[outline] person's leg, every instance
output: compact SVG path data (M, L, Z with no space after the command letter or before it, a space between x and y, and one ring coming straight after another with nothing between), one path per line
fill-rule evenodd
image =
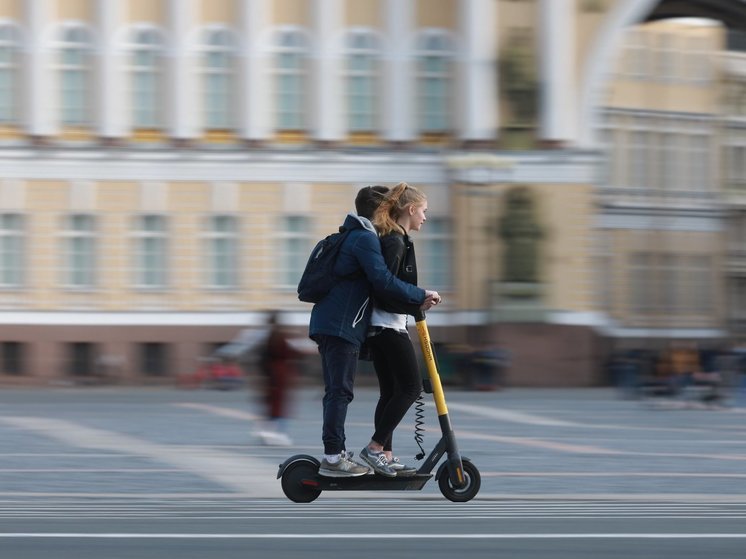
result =
M353 400L353 388L358 356L358 346L336 336L319 336L319 349L321 354L325 388L325 392L323 400L323 418L322 439L324 446L324 453L328 455L340 454L345 448L345 436L344 427L348 405Z
M411 341L407 335L390 330L386 330L375 338L380 338L379 343L386 348L387 367L394 382L394 393L385 406L376 425L376 431L371 439L385 448L388 444L390 450L392 433L406 414L421 392L422 383L414 350Z
M380 339L380 334L369 339L369 346L371 350L375 372L379 383L379 397L374 414L374 429L378 429L380 421L386 407L394 396L395 388L395 381L390 366L388 353L389 349L384 339ZM390 448L390 440L384 442L384 449L387 442L389 443L388 450L392 449Z

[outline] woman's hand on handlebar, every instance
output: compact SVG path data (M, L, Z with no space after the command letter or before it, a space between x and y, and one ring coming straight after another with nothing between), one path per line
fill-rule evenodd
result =
M420 308L424 311L428 310L442 301L441 297L437 291L426 290L426 296L424 301Z

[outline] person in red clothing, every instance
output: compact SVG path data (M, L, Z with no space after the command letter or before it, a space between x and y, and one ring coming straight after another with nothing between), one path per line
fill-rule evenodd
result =
M266 408L266 419L264 427L258 434L260 438L265 444L277 446L287 446L293 443L287 432L287 421L290 416L292 401L292 393L297 381L298 373L297 360L306 353L301 346L294 342L294 338L285 326L279 322L279 311L272 311L268 318L269 332L261 354L259 366L263 375L264 384L264 404Z

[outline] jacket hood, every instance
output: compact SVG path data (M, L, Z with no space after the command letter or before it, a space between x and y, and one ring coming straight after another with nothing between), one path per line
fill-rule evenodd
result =
M357 215L353 213L348 213L343 224L344 228L349 230L358 229L362 228L374 233L376 233L375 227L373 225L370 220L364 217Z

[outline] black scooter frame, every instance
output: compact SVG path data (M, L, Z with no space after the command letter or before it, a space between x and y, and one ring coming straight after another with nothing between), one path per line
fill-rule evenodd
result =
M432 472L443 456L447 456L447 460L442 463L436 472L435 477L444 496L450 500L457 502L463 502L472 499L478 492L481 482L479 471L467 458L460 455L449 417L432 345L424 316L415 321L437 411L442 436L416 473L411 476L388 477L376 474L353 477L326 477L318 474L319 461L313 456L302 454L292 456L280 465L277 476L281 481L284 494L293 502L310 502L316 499L322 491L387 490L420 490L433 476Z

